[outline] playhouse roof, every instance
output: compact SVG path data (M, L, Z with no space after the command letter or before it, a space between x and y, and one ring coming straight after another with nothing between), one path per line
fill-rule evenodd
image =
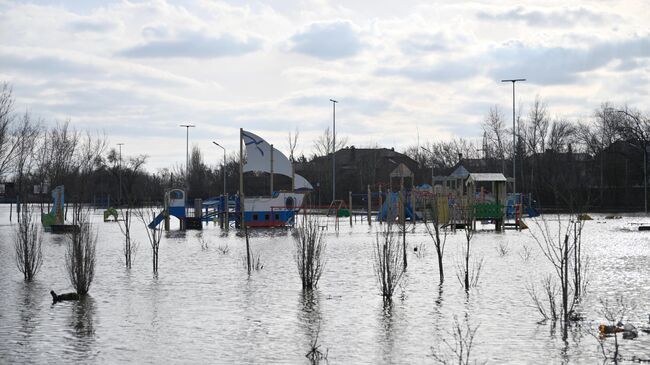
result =
M507 180L505 176L501 173L471 173L468 178L467 183L474 182L506 182Z

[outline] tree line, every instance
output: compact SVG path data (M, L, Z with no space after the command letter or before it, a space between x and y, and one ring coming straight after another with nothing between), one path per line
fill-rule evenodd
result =
M435 175L446 175L456 164L472 160L481 160L492 171L511 176L513 155L516 162L517 191L530 193L545 205L563 207L572 204L601 208L640 207L643 200L644 154L650 141L650 121L647 115L630 107L604 103L586 120L570 120L552 115L546 103L538 97L530 106L527 113L516 115L515 149L513 143L511 122L497 106L491 107L481 124L482 136L474 138L459 137L449 140L430 140L406 147L402 152L415 161L419 167L415 173L415 184L430 182L432 169ZM13 182L13 191L5 191L6 199L35 202L49 200L49 190L58 185L65 185L68 201L103 204L112 205L160 203L167 188L185 187L189 198L205 198L223 193L224 173L228 194L237 194L239 182L239 153L227 155L225 167L221 163L207 164L199 146L192 147L187 178L184 166L178 165L151 171L146 171L147 155L122 155L117 147L109 147L106 135L77 130L67 121L50 125L26 112L15 112L11 86L4 82L0 87L0 180ZM289 135L287 147L290 152L290 159L301 166L301 176L320 176L318 189L323 189L323 194L331 194L331 167L312 162L346 146L348 138L337 136L335 147L331 133L328 129L313 141L312 156L294 156L299 134L297 130ZM269 175L248 173L246 194L256 195L269 194ZM274 185L278 190L291 188L290 178L275 175ZM337 185L358 186L337 178ZM348 191L337 191L343 199Z

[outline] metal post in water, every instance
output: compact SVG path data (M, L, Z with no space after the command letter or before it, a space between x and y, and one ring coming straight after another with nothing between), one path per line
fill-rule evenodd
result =
M368 224L371 225L371 215L372 217L371 210L371 194L370 185L368 185L367 188L367 201L368 207L367 216Z
M354 225L353 224L352 209L352 193L353 192L349 191L349 208L350 226Z

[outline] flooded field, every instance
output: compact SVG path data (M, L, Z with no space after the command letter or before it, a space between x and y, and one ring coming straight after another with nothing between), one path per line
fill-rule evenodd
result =
M650 232L637 232L636 223L650 224L649 218L634 215L610 221L597 214L584 226L583 251L589 258L588 291L578 310L585 316L580 324L570 326L568 339L563 341L559 327L543 323L526 290L527 283L537 283L553 270L528 231L497 233L482 230L472 238L472 254L485 259L479 285L466 293L456 278L456 265L464 239L462 231L449 234L445 256L446 281L438 286L437 260L433 244L422 223L408 231L408 271L391 307L385 307L374 276L372 254L377 224L358 223L351 227L343 220L337 233L331 224L326 232L326 267L316 292L303 293L293 256L294 244L291 230L252 230L251 245L264 267L248 275L242 262L245 252L244 239L233 229L226 233L211 223L203 231L169 232L162 238L158 278L151 274L151 252L142 223L134 221L133 235L139 246L133 269L125 269L122 256L123 237L117 223L103 223L100 210L92 217L98 232L96 276L86 301L53 304L48 291L72 291L64 269L65 237L44 233L44 264L34 283L26 284L15 266L13 247L14 226L9 224L7 206L0 210L0 363L268 363L297 364L309 362L305 356L315 338L331 364L404 364L435 363L432 350L451 340L454 315L478 327L472 350L472 359L493 364L514 363L602 363L603 357L595 335L597 325L603 322L600 299L615 300L619 295L632 306L625 319L640 328L647 325L650 308ZM641 332L635 340L620 340L623 357L650 359L650 335ZM498 245L507 245L509 252L502 256L497 252ZM417 256L412 248L421 247ZM525 250L532 251L525 261ZM539 229L530 221L531 230Z

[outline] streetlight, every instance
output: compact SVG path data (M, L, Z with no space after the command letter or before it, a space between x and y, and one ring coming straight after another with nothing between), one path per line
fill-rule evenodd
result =
M513 116L513 198L516 193L516 141L515 134L516 136L515 115L515 83L519 81L526 81L526 79L505 79L500 82L511 82L512 86L513 98L512 97L513 106L512 110ZM516 196L515 199L516 201Z
M189 128L195 127L195 125L191 124L182 124L179 126L187 128L186 129L186 173L185 175L186 187L189 187L188 177L189 175Z
M335 123L336 119L335 118L336 114L335 112L335 108L337 101L333 99L329 99L333 104L333 128L332 159L332 203L335 199L335 187L336 183L335 166L336 139L336 132Z
M422 146L421 145L421 149L428 152L432 155L431 170L431 184L433 190L434 182L434 171L433 156L433 152L426 148Z
M124 145L124 143L116 143L119 147L119 186L118 201L118 205L120 205L121 207L122 189L122 145Z
M223 161L222 169L223 177L223 196L225 199L226 195L226 174L225 170L226 164L226 149L215 141L213 141L213 145L214 144L222 149L223 149L224 154Z

